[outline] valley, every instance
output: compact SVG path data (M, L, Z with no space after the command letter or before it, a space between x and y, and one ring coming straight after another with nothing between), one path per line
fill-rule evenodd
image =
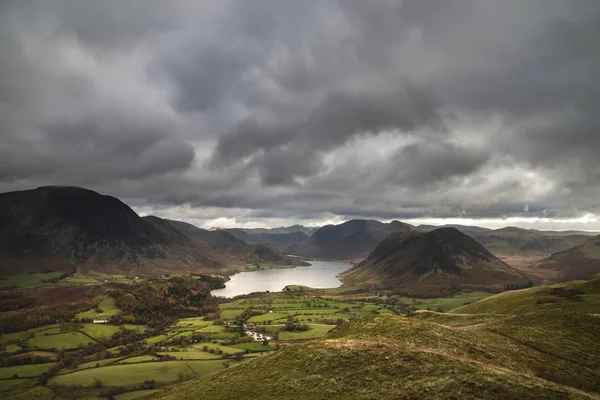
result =
M119 200L80 188L47 187L34 190L0 195L0 396L4 399L74 399L195 398L208 391L214 399L260 398L412 398L426 392L428 398L443 398L448 393L459 398L477 398L477 393L528 398L596 398L600 393L595 355L600 309L598 237L577 232L549 233L512 228L489 230L472 226L420 227L397 221L353 220L337 225L246 230L238 229L205 230L185 222L139 215Z

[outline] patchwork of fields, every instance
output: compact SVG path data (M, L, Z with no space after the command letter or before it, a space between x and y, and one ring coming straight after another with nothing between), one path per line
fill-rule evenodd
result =
M333 293L329 296L318 296L305 293L267 293L220 303L212 315L181 318L168 326L156 329L141 325L122 323L97 324L88 322L95 319L118 320L123 311L117 306L114 298L106 296L98 300L92 308L75 314L75 320L0 336L0 343L5 366L0 368L0 397L10 399L33 398L50 399L57 395L65 398L130 399L151 394L159 387L207 375L279 349L282 344L305 341L320 338L336 326L359 318L384 314L401 314L409 303L412 309L449 309L483 298L488 294L474 292L461 294L452 299L413 299L377 297L373 298L353 297ZM273 338L269 341L254 342L241 329L260 332ZM89 285L95 282L78 282L84 278L73 278L66 285ZM25 358L29 361L17 361L18 357ZM25 365L10 365L25 362L29 363ZM245 322L242 328L240 320Z

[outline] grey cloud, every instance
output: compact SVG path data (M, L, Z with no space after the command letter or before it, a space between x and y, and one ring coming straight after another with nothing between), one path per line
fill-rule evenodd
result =
M513 0L500 2L461 0L352 1L152 2L50 0L26 2L1 2L0 11L0 191L51 183L78 184L156 206L189 204L194 207L244 209L248 218L336 215L389 218L430 215L451 216L462 214L481 216L521 215L524 204L529 204L529 214L573 215L595 209L600 191L599 81L600 55L598 48L600 7L597 1Z

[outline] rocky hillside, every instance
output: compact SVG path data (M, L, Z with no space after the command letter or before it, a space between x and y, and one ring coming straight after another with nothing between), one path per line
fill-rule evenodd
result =
M392 234L377 246L366 259L342 275L345 283L359 283L370 282L382 287L406 286L435 285L452 286L465 284L470 285L501 285L509 283L520 283L526 280L520 273L497 258L473 239L454 228L442 228L425 233L415 231Z
M289 254L311 257L329 259L349 260L366 256L384 239L391 233L396 232L408 232L414 228L410 225L397 221L393 221L389 223L384 223L374 220L353 220L337 225L328 225L321 228L314 232L311 237L300 244L293 246L288 249Z

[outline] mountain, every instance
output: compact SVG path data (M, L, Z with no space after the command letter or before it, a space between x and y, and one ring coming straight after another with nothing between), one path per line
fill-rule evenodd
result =
M546 282L564 282L574 280L583 280L592 279L600 275L600 235L588 239L582 243L569 249L553 254L542 261L535 269L544 272L544 276L547 276Z
M384 239L391 233L396 232L407 232L415 228L410 225L397 221L393 221L387 224L374 220L351 220L339 225L328 225L321 228L316 231L302 243L292 246L288 249L288 253L301 256L318 258L346 260L364 257L371 251Z
M367 258L343 274L342 278L345 283L373 283L381 287L394 287L411 286L414 290L419 286L454 286L463 284L470 285L501 285L509 283L522 283L526 280L519 272L491 254L486 248L455 228L441 228L426 233L416 231L392 234L378 245Z
M186 222L169 220L165 220L173 226L194 239L197 246L202 246L204 242L223 253L231 254L248 264L257 265L265 264L274 265L307 265L300 259L289 257L280 249L271 244L263 242L249 243L239 239L227 230L217 230L211 231L202 229Z
M30 190L0 194L0 275L44 271L79 272L97 274L126 274L131 272L153 274L182 271L210 271L231 272L247 263L245 259L253 253L255 246L245 244L226 232L210 232L182 223L178 225L156 217L140 217L129 207L118 199L82 188L49 186ZM192 230L198 234L189 234Z
M480 232L475 232L469 233L474 239L484 246L491 252L496 255L507 255L544 257L557 252L562 251L577 245L590 238L589 234L579 233L562 233L558 232L546 233L542 231L531 230L513 227L508 227L500 229Z
M275 246L283 250L287 249L292 246L302 243L308 240L309 236L303 232L299 231L286 233L250 233L241 229L235 228L233 229L226 229L225 231L231 234L238 239L252 244L267 243Z
M448 227L455 228L466 234L470 234L476 232L484 232L492 230L487 228L476 226L463 225L457 224L447 224L439 226L431 225L420 225L415 228L418 230L424 231L426 232L441 228Z
M552 303L542 311L500 315L502 309L489 308L489 314L445 314L426 311L416 312L407 317L384 315L361 318L334 328L323 339L286 346L276 352L256 358L213 374L165 388L152 394L149 398L157 400L183 400L209 397L214 400L263 399L359 400L380 399L595 399L600 393L600 334L598 328L598 309L565 311L552 309ZM515 297L528 290L508 292Z
M320 228L318 227L306 227L302 225L291 225L293 226L270 228L238 228L226 229L229 230L238 230L250 235L265 234L285 234L290 233L301 232L308 236L312 235L313 232Z

